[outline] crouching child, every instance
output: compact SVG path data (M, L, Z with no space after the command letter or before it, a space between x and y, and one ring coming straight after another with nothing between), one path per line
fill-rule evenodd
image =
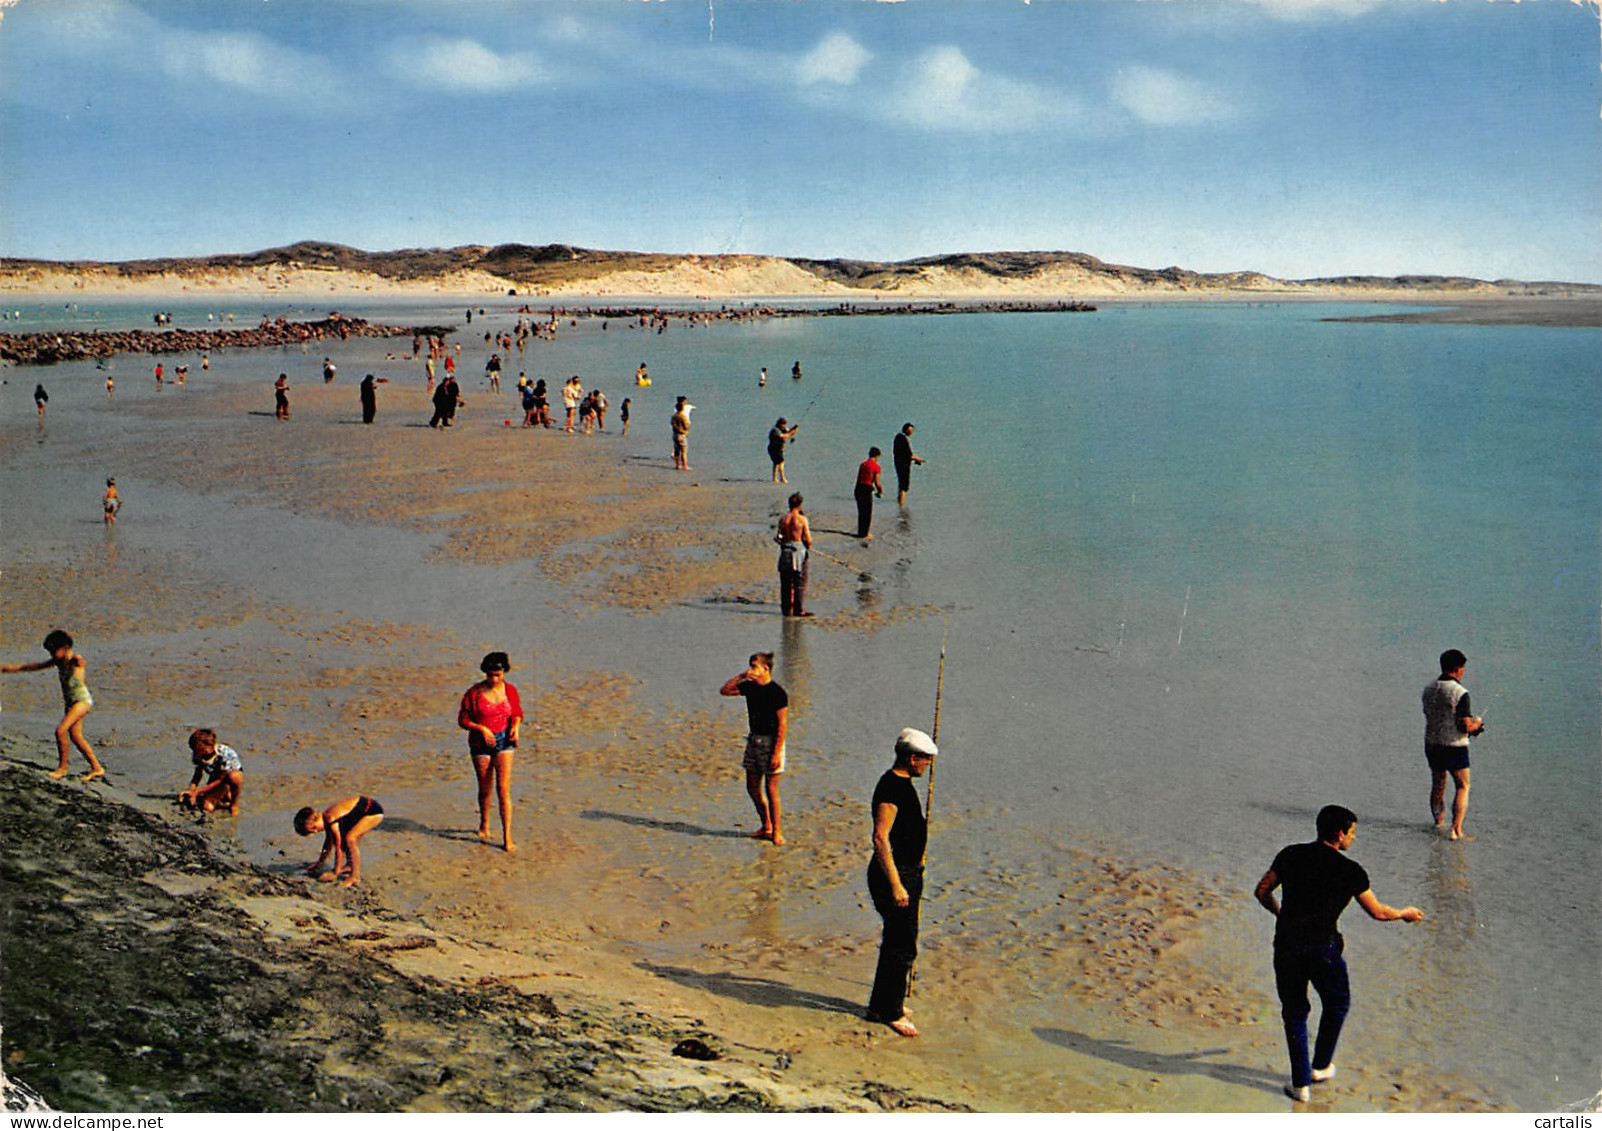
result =
M178 797L179 803L208 813L224 807L233 816L239 815L243 788L242 760L234 749L218 742L215 732L208 728L200 728L193 731L188 740L194 772L188 787Z
M302 808L294 816L294 829L304 837L321 832L325 835L322 850L316 861L307 867L306 872L324 882L342 881L342 886L351 887L359 883L360 873L359 840L383 820L383 808L377 800L366 796L355 795L334 803L321 812L310 806ZM333 869L324 873L322 868L332 852Z

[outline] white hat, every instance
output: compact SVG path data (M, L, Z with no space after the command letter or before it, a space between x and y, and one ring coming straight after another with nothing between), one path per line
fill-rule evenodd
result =
M923 731L913 728L905 728L900 733L895 745L895 752L900 758L915 754L931 757L938 755L938 748L933 739Z

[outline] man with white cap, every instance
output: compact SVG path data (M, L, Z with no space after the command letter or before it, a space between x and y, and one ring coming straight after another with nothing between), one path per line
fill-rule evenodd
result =
M904 1002L916 953L927 828L923 806L911 779L922 776L937 754L936 744L926 732L906 727L895 742L895 763L880 779L872 796L873 852L867 875L870 896L884 923L881 950L866 1015L869 1020L882 1022L902 1036L915 1037L919 1033L906 1013Z

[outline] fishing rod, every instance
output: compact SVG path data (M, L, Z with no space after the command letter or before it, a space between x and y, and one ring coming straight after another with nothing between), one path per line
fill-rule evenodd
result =
M817 391L812 399L803 411L802 415L796 422L797 425L804 421L826 388L829 380L833 373L826 373L824 379L820 384Z
M877 577L867 571L854 566L823 551L812 548L808 552L823 558L846 569L877 582L880 581Z
M943 680L950 623L950 617L947 613L939 657L933 724L931 738L938 747L938 741L943 691ZM927 857L927 830L932 821L932 806L936 761L930 762L925 818L926 829L925 860Z
M931 738L937 747L943 690L943 679L951 616L947 614L939 658L933 724ZM933 790L937 758L929 762L929 782L925 807L925 843L922 864L926 866L929 828L932 824ZM908 972L907 995L911 996L915 987L916 971L916 959ZM920 895L916 916L917 921L921 925L922 900Z

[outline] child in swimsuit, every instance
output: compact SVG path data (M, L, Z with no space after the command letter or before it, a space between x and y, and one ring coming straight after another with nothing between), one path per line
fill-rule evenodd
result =
M109 526L115 522L117 512L120 508L121 500L116 487L114 478L108 478L106 482L106 489L103 499L103 509L104 523Z
M48 660L31 663L0 665L0 673L14 673L38 671L54 666L58 671L64 702L64 717L55 730L59 756L59 767L50 773L51 779L60 779L69 772L69 746L76 746L88 761L91 771L80 780L88 782L104 777L105 771L82 732L82 722L94 704L85 681L86 661L82 655L73 651L73 638L64 631L57 629L50 632L43 641L43 647L51 655Z
M360 873L359 840L383 820L383 808L376 799L356 794L335 803L320 812L312 806L303 807L294 817L294 828L302 837L322 832L324 836L323 848L317 860L306 868L306 873L317 877L320 882L333 882L343 877L343 886L352 887L359 883ZM331 852L333 856L333 869L323 873L322 868Z

